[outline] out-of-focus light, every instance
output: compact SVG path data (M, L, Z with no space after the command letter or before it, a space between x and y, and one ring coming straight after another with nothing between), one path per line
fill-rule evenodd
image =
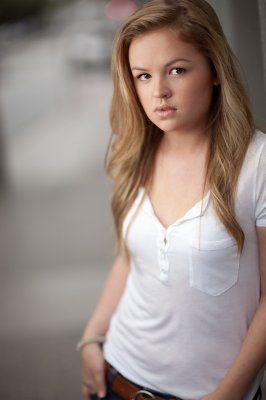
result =
M104 6L104 11L107 17L112 20L121 21L126 20L137 8L136 4L131 0L111 0Z

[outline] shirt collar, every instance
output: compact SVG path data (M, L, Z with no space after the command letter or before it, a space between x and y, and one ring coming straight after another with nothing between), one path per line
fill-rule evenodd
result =
M188 220L202 216L205 212L210 200L210 190L209 190L204 197L204 198L195 204L180 218L171 224L167 229L173 226L175 226L187 220ZM144 196L145 196L142 205L142 210L144 211L152 217L159 225L163 226L155 214L154 210L148 195L143 193L145 192L145 187L140 187L140 191L139 195L141 200L143 194ZM164 229L166 229L165 226Z

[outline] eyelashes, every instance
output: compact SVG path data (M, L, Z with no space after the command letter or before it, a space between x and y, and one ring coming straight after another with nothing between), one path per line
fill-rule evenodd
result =
M181 67L177 67L172 69L173 70L178 70L179 71L178 75L184 74L186 71L186 69Z
M181 67L174 67L176 68L172 68L171 71L174 70L180 71L176 74L172 74L175 75L181 75L185 73L186 71L186 69ZM140 74L135 78L142 81L146 81L148 79L139 79L143 76L146 76L150 74L147 73L144 73Z

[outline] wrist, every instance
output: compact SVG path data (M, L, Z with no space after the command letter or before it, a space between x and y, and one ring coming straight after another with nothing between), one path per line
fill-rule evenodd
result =
M105 341L106 338L105 335L89 335L91 336L84 337L78 342L76 346L76 350L79 352L80 351L86 346L90 344L92 344L96 343L102 346Z
M97 323L95 327L94 324L90 323L86 326L86 327L84 331L83 332L81 339L84 340L89 337L98 335L103 336L107 333L106 332L105 330L100 328L99 325L97 328Z

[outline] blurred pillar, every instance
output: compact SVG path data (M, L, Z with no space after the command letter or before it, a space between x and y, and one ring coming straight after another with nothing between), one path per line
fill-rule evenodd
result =
M266 88L266 0L258 0L259 13L260 19L261 42L263 58L264 70L264 91Z
M1 191L6 188L7 184L6 164L6 160L5 143L5 138L1 121L1 112L0 115L0 191Z
M207 0L215 9L221 21L224 31L233 50L239 60L242 67L243 76L246 87L251 100L253 112L257 126L266 132L266 120L265 113L266 105L265 92L263 83L265 79L265 39L263 47L261 44L263 33L263 29L265 29L265 0L260 0L256 1L252 0L222 0Z

